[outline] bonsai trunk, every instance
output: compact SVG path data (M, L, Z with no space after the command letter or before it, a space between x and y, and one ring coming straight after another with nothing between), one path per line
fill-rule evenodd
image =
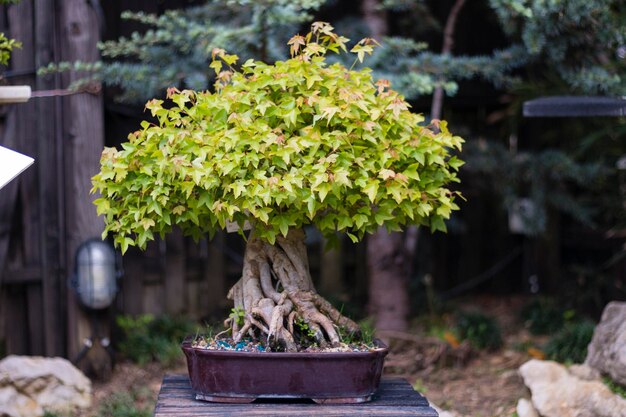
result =
M320 346L340 344L338 328L343 327L348 333L359 333L359 328L357 324L344 316L327 301L316 292L310 276L303 230L291 230L287 237L278 237L274 245L264 242L252 234L249 236L245 253L242 277L230 290L228 296L234 302L235 312L243 311L243 321L236 314L226 320L226 325L232 329L233 339L237 342L247 335L261 339L265 337L269 345L280 346L287 351L297 351L297 339L303 336L294 332L306 328L305 336L313 338Z

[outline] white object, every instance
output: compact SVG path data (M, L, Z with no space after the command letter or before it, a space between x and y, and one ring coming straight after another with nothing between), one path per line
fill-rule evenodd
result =
M8 183L33 163L34 159L32 158L4 147L0 146L0 189L4 187Z
M514 202L513 206L509 209L509 229L512 233L528 235L532 234L532 229L531 231L528 225L528 221L532 220L536 216L537 212L536 206L533 200L526 198L520 198Z
M21 103L25 103L30 99L31 95L31 90L30 86L23 85L21 86L0 86L0 104Z
M111 247L106 243L95 238L84 243L77 249L76 258L76 282L77 286L76 290L82 303L86 306L93 309L101 309L109 307L112 303L117 292L116 275L116 264L115 253Z
M519 399L516 409L518 417L540 417L530 401L524 398Z

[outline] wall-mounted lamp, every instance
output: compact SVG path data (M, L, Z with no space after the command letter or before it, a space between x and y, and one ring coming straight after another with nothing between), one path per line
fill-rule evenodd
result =
M75 290L79 297L80 301L84 306L95 310L108 308L111 305L117 292L117 279L119 275L117 266L115 250L108 244L98 239L90 239L79 246L76 252L75 261L75 274L73 278L73 285Z

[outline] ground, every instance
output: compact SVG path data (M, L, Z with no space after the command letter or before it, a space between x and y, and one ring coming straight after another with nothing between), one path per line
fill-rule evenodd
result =
M454 348L432 336L418 335L418 331L394 334L390 338L391 350L385 370L387 374L399 375L404 377L433 403L445 410L453 410L463 416L480 417L513 417L518 398L530 396L517 372L518 367L532 357L521 347L542 342L529 335L517 318L516 313L524 302L524 298L490 297L474 297L466 303L460 303L457 308L476 307L496 318L503 328L504 347L494 351L478 351L464 344ZM102 403L116 392L133 392L137 394L139 407L153 407L163 375L167 373L186 373L186 368L182 362L173 368L166 369L155 363L141 367L127 362L117 363L112 379L108 383L94 382L94 406L79 417L93 417Z
M457 305L458 309L479 309L498 320L503 332L504 343L502 348L494 351L473 349L463 343L455 349L446 344L442 345L435 340L431 343L420 341L411 342L407 336L404 343L399 343L400 334L392 343L392 350L387 361L386 372L403 376L432 403L444 410L452 410L463 416L480 417L509 417L514 415L517 402L522 397L530 397L516 369L532 357L525 348L529 346L540 346L545 340L529 334L519 320L517 313L521 307L528 300L523 297L493 297L487 296L473 298ZM430 340L422 335L421 340Z

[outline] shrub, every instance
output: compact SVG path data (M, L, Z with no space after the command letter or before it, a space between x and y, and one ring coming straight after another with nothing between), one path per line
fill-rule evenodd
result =
M190 321L165 315L157 317L148 314L135 317L127 316L117 316L117 323L124 334L124 338L118 345L118 349L124 356L141 365L155 360L166 366L172 366L181 356L181 351L179 346L185 336L195 332L195 325Z
M587 348L592 338L595 326L591 321L579 321L567 325L561 330L551 337L544 348L547 358L563 363L581 363L585 360L587 353Z
M474 347L481 349L496 349L502 346L502 339L500 327L495 319L479 312L461 312L457 314L455 330L461 338L469 340Z
M531 333L535 335L542 335L554 333L563 327L564 321L564 315L561 310L557 308L553 300L545 298L535 298L523 307L520 313L520 317Z
M99 408L98 413L95 417L150 417L152 413L150 405L141 407L136 404L139 396L136 392L119 392L106 399Z

